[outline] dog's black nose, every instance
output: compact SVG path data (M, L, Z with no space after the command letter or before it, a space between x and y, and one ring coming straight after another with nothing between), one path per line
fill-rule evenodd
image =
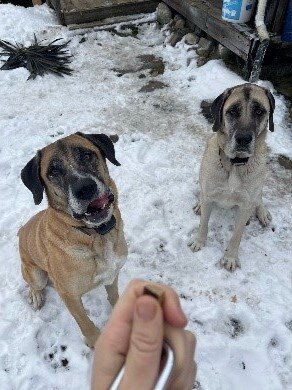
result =
M87 178L83 179L81 179L76 181L72 186L72 192L75 197L80 200L91 200L94 195L96 195L97 191L97 185L96 183L93 179Z
M235 137L237 145L240 146L247 146L252 140L252 135L250 134L240 134Z

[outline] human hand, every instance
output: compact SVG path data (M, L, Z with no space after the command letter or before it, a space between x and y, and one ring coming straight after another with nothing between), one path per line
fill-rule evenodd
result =
M175 361L168 386L172 390L185 390L192 389L196 372L196 365L194 361L195 337L191 332L184 330L187 320L181 308L177 294L168 286L150 283L159 287L164 291L165 297L162 309L156 299L148 295L143 295L144 288L150 282L139 280L131 281L117 303L110 318L95 345L95 352L92 376L92 390L105 390L109 388L123 365L125 364L125 372L119 390L130 390L134 389L149 390L154 388L159 372L163 340L165 338L175 353Z

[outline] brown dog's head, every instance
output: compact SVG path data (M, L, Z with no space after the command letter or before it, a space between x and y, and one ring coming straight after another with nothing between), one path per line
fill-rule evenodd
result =
M273 114L275 106L275 101L273 95L266 89L253 84L246 83L226 90L216 98L211 107L213 118L214 118L213 131L218 132L218 138L220 147L229 158L247 158L253 155L257 139L260 134L266 134L266 129L269 124L269 131L274 131Z
M89 227L96 227L110 220L116 194L115 186L110 177L106 163L106 159L116 165L121 165L115 158L115 150L112 140L104 134L84 134L79 132L54 142L38 152L35 157L28 162L21 172L21 178L26 187L32 192L35 204L41 204L44 189L50 206L58 210L68 213L77 220L81 220Z

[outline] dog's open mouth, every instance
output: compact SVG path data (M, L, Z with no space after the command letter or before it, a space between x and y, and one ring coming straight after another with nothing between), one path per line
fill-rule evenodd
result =
M91 201L87 207L86 213L82 214L78 214L74 213L74 217L79 220L81 219L86 220L91 223L96 223L104 221L108 216L109 212L111 206L114 201L114 195L112 194L105 193Z
M233 165L244 165L248 163L249 157L242 157L244 158L238 157L234 157L236 158L231 158L230 160Z

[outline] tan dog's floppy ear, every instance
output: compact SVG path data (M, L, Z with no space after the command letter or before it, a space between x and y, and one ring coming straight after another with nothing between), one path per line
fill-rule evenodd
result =
M30 160L22 170L21 173L21 178L25 186L32 192L34 200L34 202L36 205L40 204L43 198L43 195L44 187L41 181L40 176L40 152L38 152L35 157Z
M100 149L104 156L113 164L117 166L118 166L122 165L116 160L115 155L115 151L113 143L111 139L111 138L104 134L86 134L79 132L76 133L76 134L87 139Z
M223 108L226 101L230 94L232 89L231 88L226 90L214 100L211 107L211 111L214 121L213 127L213 131L216 132L221 129L222 125L223 113Z
M270 105L269 120L269 130L272 132L274 132L274 128L273 115L275 107L275 101L274 97L270 91L266 89L266 94L269 100Z

